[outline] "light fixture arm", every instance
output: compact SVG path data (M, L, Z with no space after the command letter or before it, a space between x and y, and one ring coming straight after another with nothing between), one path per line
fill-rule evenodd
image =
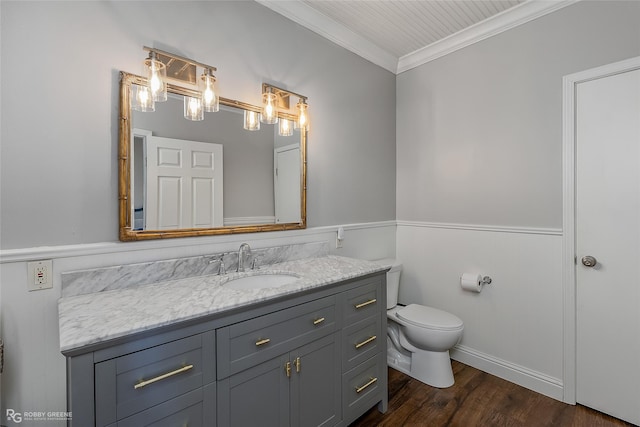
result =
M165 56L185 63L206 69L209 69L215 72L217 68L213 66L195 61L185 57L164 51L159 49L147 47L148 46L143 46L143 50L150 52L150 56L152 54Z
M262 93L268 92L273 93L279 96L282 96L282 94L289 96L293 95L294 96L305 101L305 104L308 98L295 92L289 91L267 83L262 83Z

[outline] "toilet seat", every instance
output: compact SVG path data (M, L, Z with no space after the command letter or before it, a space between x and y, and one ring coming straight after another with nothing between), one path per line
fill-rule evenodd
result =
M463 328L463 321L454 315L445 311L426 306L415 304L411 304L395 312L396 316L403 321L417 327L426 329L446 331L457 330Z

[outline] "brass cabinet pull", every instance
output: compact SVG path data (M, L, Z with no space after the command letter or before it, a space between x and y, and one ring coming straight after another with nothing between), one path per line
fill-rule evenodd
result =
M170 377L190 370L193 368L193 365L186 365L186 366L164 374L154 378L148 380L144 380L134 385L134 389L139 389L156 382Z
M301 369L301 362L300 357L297 357L294 362L294 364L296 368L296 372L299 373Z
M270 342L270 339L266 338L268 339L262 339L256 342L255 345L258 346L266 344Z
M291 362L287 361L285 364L285 368L286 376L289 377L291 376Z
M374 335L362 342L355 344L355 348L358 349L367 344L375 340L376 340L377 336Z
M371 304L376 303L377 299L374 298L374 299L369 300L365 302L355 305L355 308L358 309L362 308Z
M361 392L373 384L377 382L377 377L375 378L371 378L367 383L360 387L356 387L355 389L356 393L360 393Z
M316 325L317 325L325 321L325 319L326 318L322 317L320 318L319 318L313 321L313 324Z

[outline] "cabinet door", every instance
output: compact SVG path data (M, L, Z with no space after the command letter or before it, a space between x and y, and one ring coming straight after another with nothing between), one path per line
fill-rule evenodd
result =
M289 426L290 397L289 392L289 379L286 374L286 366L289 361L289 355L287 354L267 361L218 382L218 425L234 427L256 426L267 427L284 427Z
M340 341L337 333L326 337L299 348L290 353L292 365L291 384L291 426L329 426L337 424L341 419L340 354Z

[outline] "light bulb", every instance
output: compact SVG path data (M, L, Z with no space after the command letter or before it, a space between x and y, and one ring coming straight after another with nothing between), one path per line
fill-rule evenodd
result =
M189 120L195 121L199 121L204 120L204 111L202 107L202 99L198 98L186 96L184 98L184 117Z
M293 126L291 121L287 119L281 118L279 122L279 135L282 136L291 136L293 133Z
M154 102L147 86L137 85L132 85L131 90L132 108L137 111L146 112L150 112L155 111L155 107Z
M254 111L244 110L244 126L243 124L244 129L252 131L259 130L260 128L259 113Z
M215 82L216 80L210 69L205 69L205 70L201 77L201 83L202 99L204 111L209 112L215 112L219 111L219 98L216 92L215 87Z
M148 57L144 62L144 66L148 82L148 86L154 101L159 102L167 101L166 71L166 65L159 60L158 60L156 52L150 52Z
M265 92L263 95L263 105L260 120L262 123L269 124L274 124L278 122L277 110L275 105L276 101L276 94L269 92Z
M308 130L309 125L308 110L308 106L304 99L300 99L296 106L298 113L298 118L295 124L296 129L301 129Z

